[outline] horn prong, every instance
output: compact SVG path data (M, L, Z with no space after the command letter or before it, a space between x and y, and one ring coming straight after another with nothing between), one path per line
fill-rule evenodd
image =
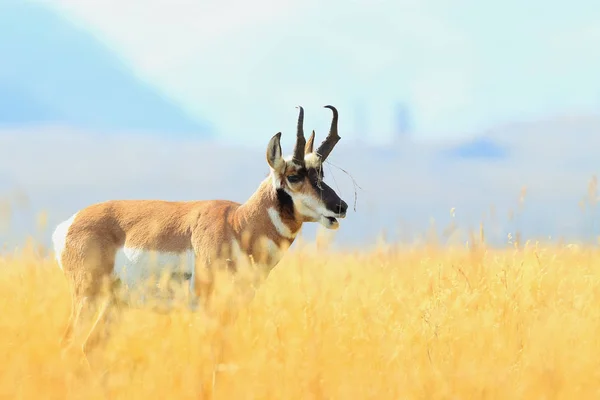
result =
M314 142L315 136L315 132L313 129L312 132L308 139L306 143L305 150L305 154L309 154L313 152Z

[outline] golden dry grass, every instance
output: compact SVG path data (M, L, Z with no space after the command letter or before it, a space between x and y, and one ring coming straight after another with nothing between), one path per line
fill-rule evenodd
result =
M298 248L288 254L265 282L249 305L227 313L223 303L212 318L182 309L166 315L144 309L126 309L107 346L94 354L92 371L87 370L79 352L61 350L58 343L68 317L70 301L65 280L51 258L40 259L27 249L0 260L0 353L3 357L0 369L0 398L31 399L160 399L216 398L221 399L434 399L500 398L505 399L600 398L600 253L593 248L529 246L523 250L415 249L373 249L350 254L316 255Z

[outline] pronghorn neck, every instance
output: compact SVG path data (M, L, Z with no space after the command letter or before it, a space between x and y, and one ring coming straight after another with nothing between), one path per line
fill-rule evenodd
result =
M283 241L287 241L291 245L302 226L302 221L296 217L293 201L290 195L281 188L277 188L273 183L274 178L272 173L267 178L262 181L258 188L247 201L240 206L236 211L238 225L236 230L240 237L246 232L264 232L264 234L272 233L277 236Z

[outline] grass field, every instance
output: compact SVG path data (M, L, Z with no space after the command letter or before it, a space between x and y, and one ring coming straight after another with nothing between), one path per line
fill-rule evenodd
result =
M543 247L530 244L520 249L495 250L459 248L367 249L352 254L314 253L303 246L294 249L280 263L247 306L226 307L227 302L216 302L212 317L182 309L164 315L147 309L127 309L104 348L93 354L91 372L78 351L62 351L58 342L67 320L70 304L66 282L51 258L40 258L31 246L0 260L0 355L0 398L23 399L154 399L216 398L221 399L436 399L498 398L509 399L600 398L600 251L572 246Z

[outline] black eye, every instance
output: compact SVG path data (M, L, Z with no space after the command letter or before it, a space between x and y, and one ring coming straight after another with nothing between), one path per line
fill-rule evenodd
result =
M302 179L300 175L290 175L286 177L290 183L297 183L301 181L301 179Z

